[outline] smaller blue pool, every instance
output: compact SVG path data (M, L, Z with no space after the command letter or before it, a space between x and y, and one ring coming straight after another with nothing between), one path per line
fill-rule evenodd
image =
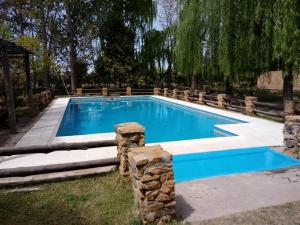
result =
M174 170L176 182L180 182L209 177L240 173L261 171L285 168L285 167L300 166L300 161L290 157L282 153L275 151L268 147L260 147L258 148L252 148L232 150L221 151L200 153L179 155L174 155Z

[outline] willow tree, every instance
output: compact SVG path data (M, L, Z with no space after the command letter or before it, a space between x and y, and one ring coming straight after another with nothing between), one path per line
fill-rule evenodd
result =
M299 74L300 64L300 0L277 0L275 4L275 27L274 38L275 58L281 61L283 72L283 78L284 82L283 87L283 100L293 100L293 78Z
M203 75L204 69L204 39L206 34L205 23L205 14L204 7L205 1L197 0L193 0L191 1L182 1L180 6L182 10L180 14L180 22L178 25L176 33L176 44L175 48L176 60L176 66L179 72L183 74L188 76L191 80L191 88L196 90L197 86L197 76Z
M140 61L143 66L143 68L146 72L148 76L145 77L147 83L152 81L153 82L158 83L158 75L160 75L163 73L164 67L166 60L166 52L167 50L165 46L166 34L162 31L154 30L154 29L145 33L142 38L141 51L139 55L140 57Z

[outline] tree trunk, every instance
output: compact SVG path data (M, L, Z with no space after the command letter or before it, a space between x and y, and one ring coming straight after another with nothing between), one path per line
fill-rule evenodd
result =
M10 132L12 133L16 133L17 131L16 123L16 119L14 103L14 99L12 85L11 78L10 69L7 52L7 49L3 47L3 48L0 49L0 57L2 61L3 65L3 71L5 87L6 99L8 112L9 120Z
M284 81L283 86L283 101L290 100L290 101L293 100L293 80L292 67L293 66L289 65L284 77L283 78Z
M197 89L197 79L196 75L192 75L191 82L191 89L193 89L193 90Z
M69 52L70 69L71 83L71 87L72 93L76 93L75 92L77 88L76 66L77 57L76 48L75 34L74 29L74 25L72 21L72 13L70 7L70 6L67 1L64 2L67 18L67 28L68 32Z
M28 103L30 111L30 115L33 116L34 116L33 102L32 97L33 97L32 82L32 78L30 72L30 65L29 56L27 53L25 56L25 63L26 79L26 87L27 91Z
M43 52L43 68L44 76L43 83L44 87L49 88L50 86L50 58L48 54L48 45L47 26L47 11L46 13L43 9L42 11L42 15L41 28L41 33Z
M229 78L226 78L225 85L225 90L226 94L230 96L231 94L232 96L232 86Z

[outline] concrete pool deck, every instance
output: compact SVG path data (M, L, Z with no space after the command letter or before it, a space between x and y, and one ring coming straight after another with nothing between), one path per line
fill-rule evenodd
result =
M300 200L300 167L296 167L285 170L238 174L190 181L176 184L176 190L177 212L179 217L186 222L195 222L203 220L207 220L232 214L257 209L262 207L266 207L283 204Z
M238 113L201 105L159 96L151 96L153 97L193 108L247 122L238 124L216 125L216 127L235 134L238 136L209 138L169 142L160 143L164 149L175 155L178 154L213 151L266 146L279 146L283 145L283 133L282 135L283 124L255 117L248 116ZM99 140L108 140L115 139L115 133L110 133L87 135L83 135L55 137L69 101L69 98L59 98L54 100L53 104L46 110L42 116L28 132L21 139L16 146L21 146L40 145L67 142L77 142ZM115 157L117 153L116 147L108 147L104 148L98 148L81 151L67 151L55 152L47 154L35 154L7 157L0 163L0 168L9 168L44 165L92 160Z

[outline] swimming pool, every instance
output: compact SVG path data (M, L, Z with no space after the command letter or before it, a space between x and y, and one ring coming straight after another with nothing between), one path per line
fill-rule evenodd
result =
M260 147L256 148L252 148L210 152L189 154L177 155L173 156L175 178L176 182L180 182L223 175L251 172L279 169L294 166L300 166L300 160L297 160L279 152L273 150L269 147Z
M184 140L219 137L221 132L222 135L233 136L234 134L217 129L214 125L221 124L227 124L242 123L242 121L199 110L147 96L148 97L131 97L107 98L77 98L70 99L56 136L61 136L84 135L89 134L114 132L114 125L125 122L137 122L143 125L146 129L146 142L148 143Z

